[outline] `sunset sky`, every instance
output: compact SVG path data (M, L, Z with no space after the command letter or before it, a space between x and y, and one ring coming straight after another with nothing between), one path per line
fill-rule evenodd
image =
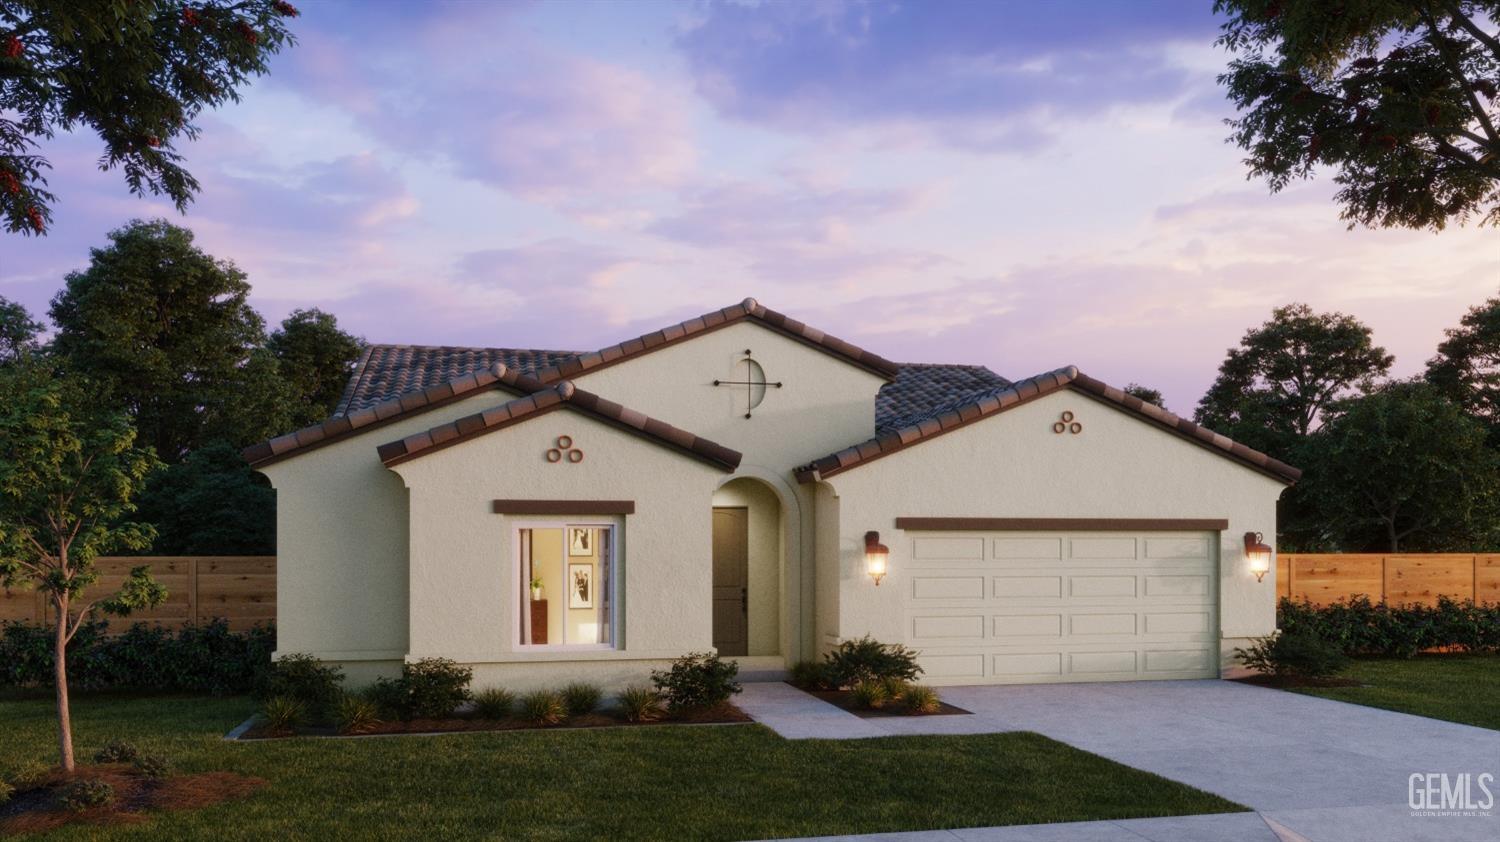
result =
M49 142L57 218L47 238L0 238L0 292L38 313L108 231L134 217L165 216L196 231L199 245L248 271L257 308L274 324L293 308L315 306L335 313L346 328L376 342L591 349L749 297L897 361L982 363L1014 379L1070 363L1109 383L1141 382L1164 390L1170 408L1187 415L1242 332L1290 300L1351 313L1372 326L1402 375L1418 372L1446 328L1500 287L1500 231L1468 227L1440 232L1345 230L1328 176L1275 195L1245 177L1241 151L1224 141L1231 109L1214 80L1226 63L1209 1L1177 3L461 3L305 2L292 27L299 40L238 103L203 118L204 138L182 148L204 191L183 217L166 202L130 197L119 173L98 173L99 140L84 134Z

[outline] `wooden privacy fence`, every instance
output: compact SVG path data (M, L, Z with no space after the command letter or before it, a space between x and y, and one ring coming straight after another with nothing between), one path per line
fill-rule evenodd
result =
M218 617L227 620L231 629L244 630L258 623L274 622L276 615L276 560L275 556L221 557L198 557L100 557L95 563L101 574L99 582L83 594L86 600L97 594L113 593L135 565L149 565L154 578L166 587L168 595L165 601L154 608L135 612L126 618L109 618L113 632L136 622L158 623L173 628L203 623ZM29 589L0 589L0 621L51 621L51 611L41 593Z
M1500 554L1301 554L1283 553L1277 559L1277 595L1324 605L1363 594L1376 603L1436 605L1439 596L1482 602L1500 602Z

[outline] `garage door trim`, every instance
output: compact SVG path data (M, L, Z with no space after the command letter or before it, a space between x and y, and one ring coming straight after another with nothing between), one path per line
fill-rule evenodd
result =
M968 517L906 517L895 518L895 527L902 530L917 531L1225 531L1228 527L1228 519L1126 519L1104 518L990 518Z

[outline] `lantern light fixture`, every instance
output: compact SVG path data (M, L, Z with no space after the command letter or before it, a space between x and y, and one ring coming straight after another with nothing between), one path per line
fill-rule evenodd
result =
M1255 575L1258 582L1263 581L1264 576L1271 570L1272 550L1264 541L1262 532L1245 532L1244 539L1245 554L1249 564L1250 571Z
M865 535L865 555L866 571L873 579L877 587L887 572L889 551L887 547L879 542L879 533L875 531L868 531Z

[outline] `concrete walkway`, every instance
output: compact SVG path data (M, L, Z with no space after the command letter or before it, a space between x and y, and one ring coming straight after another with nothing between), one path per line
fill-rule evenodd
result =
M974 712L973 716L861 719L780 683L748 684L736 704L785 737L843 739L901 735L1033 731L1105 757L1226 797L1258 811L1237 819L1202 817L946 831L933 835L892 834L891 839L1106 840L1282 839L1291 842L1417 842L1421 840L1500 841L1500 803L1489 807L1489 815L1420 815L1408 805L1410 775L1444 773L1453 784L1461 774L1494 776L1488 789L1500 797L1500 732L1230 682L1209 680L944 688L944 700ZM1486 795L1475 783L1472 797L1482 801Z

